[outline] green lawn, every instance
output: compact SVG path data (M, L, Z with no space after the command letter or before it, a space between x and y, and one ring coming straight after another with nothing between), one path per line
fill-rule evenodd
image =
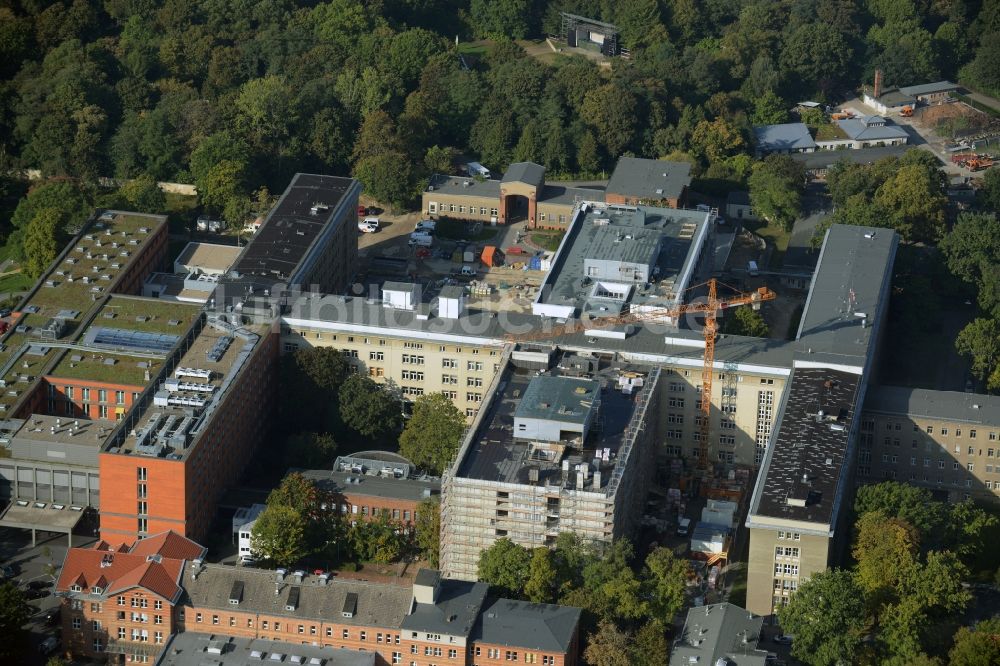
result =
M94 320L94 325L111 328L122 328L140 331L162 333L181 336L186 332L190 324L199 312L199 306L155 299L137 298L116 296L112 298ZM117 315L112 319L105 319L103 312L113 312ZM169 325L169 320L180 320L182 324L173 326ZM146 322L140 322L135 319L139 316L149 317Z
M493 239L497 233L497 229L489 225L483 225L479 231L474 233L473 230L475 223L448 218L442 218L437 221L435 232L435 236L446 239L456 240L479 241L484 241Z
M29 290L35 281L22 273L11 273L0 278L0 294L19 292Z
M80 379L113 383L120 383L141 386L145 385L144 376L144 370L138 367L139 359L127 356L110 354L95 354L70 350L63 358L53 371L52 375L69 379ZM162 361L140 359L145 362L153 364L149 371L154 375ZM110 358L114 359L118 362L113 365L105 365L104 360ZM74 355L83 357L82 361L71 361Z
M545 231L543 232L535 232L530 235L530 239L533 244L543 249L554 252L558 249L560 243L565 235L565 231Z
M198 206L198 196L191 196L172 193L165 193L166 203L166 208L168 213L180 213L192 210Z
M744 220L742 223L744 227L754 232L766 240L770 246L774 248L770 261L769 268L778 268L782 266L785 253L787 249L791 234L791 232L785 230L782 226L763 222L753 222Z

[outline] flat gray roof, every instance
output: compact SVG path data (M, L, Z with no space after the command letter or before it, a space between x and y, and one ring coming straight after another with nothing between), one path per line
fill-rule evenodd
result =
M860 375L824 368L795 368L785 390L784 402L775 420L777 429L768 447L758 476L750 511L750 522L756 516L809 522L832 528L835 518L840 480L846 470L849 435L854 421L858 390L861 379Z
M308 479L315 481L320 488L330 492L418 502L429 497L439 497L441 490L440 479L431 479L389 478L375 475L323 470L305 470L300 473Z
M233 268L243 275L282 281L290 279L305 258L327 224L333 220L342 201L358 183L353 178L297 173L265 220L260 229L235 262ZM313 215L311 208L318 204L326 205L326 209Z
M472 639L488 644L517 646L542 652L567 652L572 646L582 611L574 607L501 599L490 601L483 610Z
M829 168L841 160L845 160L854 164L869 164L886 157L899 157L913 147L905 145L881 146L847 150L822 150L809 153L799 153L792 156L796 161L800 163L807 169L820 169Z
M495 312L470 309L460 319L447 319L435 316L422 320L416 311L386 308L378 300L332 295L304 294L292 303L282 319L287 325L306 328L323 326L346 332L363 332L375 336L395 336L438 344L450 341L494 345L499 349L503 346L505 334L550 328L556 324L555 320L521 312L505 311ZM593 338L585 331L541 339L567 349L616 352L626 355L640 355L662 362L675 362L701 368L704 336L700 331L683 329L653 322L636 325L625 339ZM781 340L738 336L723 334L716 343L716 360L720 369L726 361L787 372L796 353L797 343Z
M1000 425L1000 396L978 394L950 391L940 391L892 386L871 386L867 392L864 410L892 415L925 418L991 427Z
M914 96L930 94L938 92L947 92L956 90L960 87L956 84L945 80L943 81L917 85L901 87L899 88L900 92L910 96Z
M460 195L486 198L499 200L501 180L492 179L484 180L469 176L465 177L435 174L430 177L429 187L433 188L433 192L449 195Z
M573 423L584 423L595 406L594 403L600 396L601 383L597 380L572 377L562 377L542 375L531 379L528 384L515 411L515 418L531 418Z
M648 304L666 307L673 305L678 295L676 290L689 285L676 283L690 275L698 258L708 223L707 212L642 206L637 207L609 205L590 209L571 225L546 279L541 303L574 307L576 317L586 308L593 286L586 278L585 264L587 260L607 260L654 264L659 271L651 283L634 283L629 301L636 304Z
M371 652L270 640L228 636L224 633L207 634L190 631L184 631L171 635L155 662L155 666L245 666L249 664L288 664L299 663L305 666L374 666L377 653ZM292 657L300 657L304 660L296 663ZM271 655L283 655L280 661Z
M816 148L816 144L807 126L803 123L786 123L782 124L758 126L753 128L757 146L761 151L769 152L807 150Z
M691 164L686 162L673 162L632 157L620 157L607 185L606 192L640 200L655 200L671 198L680 198L684 191L691 183Z
M768 651L757 649L763 622L763 618L730 603L718 603L689 609L685 621L684 628L675 642L670 657L669 666L690 666L695 663L707 666L714 666L723 661L728 666L764 666Z
M535 367L518 367L512 362L501 370L500 389L482 409L477 429L469 435L469 443L458 465L458 476L480 480L527 484L529 480L529 468L538 470L540 483L558 486L563 483L561 464L564 457L576 463L590 463L606 448L610 451L609 461L601 464L601 488L606 488L618 454L625 442L625 428L641 403L636 400L636 394L625 394L615 386L617 377L624 372L634 372L648 380L654 369L640 364L617 363L613 366L599 367L592 377L601 387L599 393L601 402L599 417L603 420L601 429L592 429L580 449L562 449L546 445L540 448L547 455L541 455L533 442L515 438L513 425L516 412L529 399L535 399L527 392L530 385L537 377ZM564 376L558 365L542 376L554 378ZM568 482L575 483L575 478L567 478Z
M806 358L813 354L826 354L828 360L855 365L862 364L866 359L876 318L887 304L882 301L883 295L887 295L898 238L896 233L889 229L840 225L833 225L827 232L802 316L798 336L799 346Z
M904 92L900 89L892 89L883 92L877 99L878 102L889 108L903 106L914 103L915 99L910 95Z

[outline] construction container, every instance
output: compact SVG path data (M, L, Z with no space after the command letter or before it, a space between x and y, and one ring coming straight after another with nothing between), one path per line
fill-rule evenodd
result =
M474 250L469 249L464 251L460 260L464 263L475 263L475 254L476 254Z
M488 267L498 267L504 265L504 254L500 249L491 245L485 247L481 256L482 263Z

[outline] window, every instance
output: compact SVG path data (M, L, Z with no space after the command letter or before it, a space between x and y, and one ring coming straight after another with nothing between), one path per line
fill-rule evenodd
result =
M197 623L201 623L202 621L202 614L200 613L196 613L196 621Z
M117 631L119 639L124 640L126 637L126 631L124 627L118 627Z
M360 634L360 639L361 641L365 641L366 639L366 631L361 631Z
M384 361L384 352L380 351L375 352L369 352L369 360L376 361Z
M142 481L147 480L147 468L143 467L137 467L137 480Z
M139 518L137 521L137 531L141 533L146 533L148 530L148 520L145 518Z
M349 630L347 629L343 629L342 632L342 638L346 640L347 639L349 639Z
M392 664L401 664L402 660L402 653L398 652L393 652L392 655Z
M219 623L219 616L217 615L213 615L212 618L212 624L214 625L218 625Z
M163 604L162 605L162 600L154 600L154 609L158 610L162 610Z
M104 644L101 638L94 638L93 643L93 648L94 652L103 652L104 648Z
M77 617L72 618L72 625L73 629L80 629L82 624L81 618Z

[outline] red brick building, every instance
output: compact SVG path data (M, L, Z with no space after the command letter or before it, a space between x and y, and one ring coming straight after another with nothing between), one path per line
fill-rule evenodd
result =
M205 548L172 532L167 532L139 542L130 548L123 545L114 548L104 540L89 548L69 549L56 585L56 591L64 595L61 617L64 648L73 655L99 659L105 653L122 654L127 662L145 663L164 643L176 626L175 611L182 595L181 579L187 560L203 557Z
M103 541L93 548L69 550L56 590L65 594L63 619L64 645L74 655L94 658L110 652L129 663L147 663L162 649L171 634L187 632L350 649L374 653L377 665L404 664L411 666L472 666L528 664L548 666L573 666L577 663L580 609L499 599L488 601L486 584L442 579L437 571L421 570L412 584L381 583L294 572L202 564L203 548L171 531L114 549Z
M331 493L338 511L350 521L377 519L384 515L393 521L411 526L415 523L420 503L428 499L440 499L441 485L438 479L409 476L411 466L407 463L401 476L395 477L390 470L387 474L380 474L378 469L361 472L318 470L309 470L301 472L306 478L314 482L320 490Z

